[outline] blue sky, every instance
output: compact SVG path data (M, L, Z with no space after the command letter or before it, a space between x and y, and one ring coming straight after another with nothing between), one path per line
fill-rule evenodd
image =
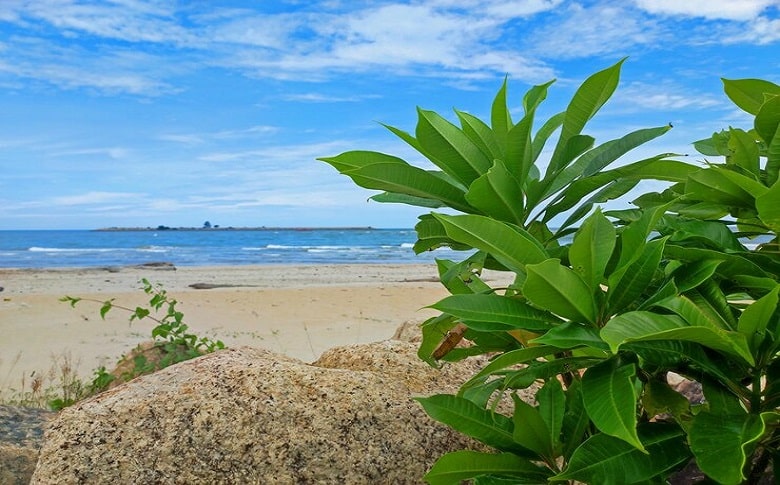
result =
M628 56L617 93L586 130L601 143L637 128L674 123L673 131L631 155L633 159L662 152L692 153L691 142L730 125L749 126L749 119L735 110L722 93L720 78L761 78L780 83L780 0L628 0L624 1L510 0L329 1L1 0L0 17L0 229L97 228L107 226L200 226L205 220L224 226L347 226L412 227L422 209L366 201L370 194L316 159L354 149L381 150L420 164L419 158L378 123L382 122L413 132L417 106L438 111L453 120L452 107L485 117L500 82L508 75L510 103L518 113L523 93L532 85L557 78L537 123L564 108L575 88L588 75Z

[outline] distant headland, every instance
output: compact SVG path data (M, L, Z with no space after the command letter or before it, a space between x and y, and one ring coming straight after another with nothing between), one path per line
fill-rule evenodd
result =
M239 227L229 226L223 227L218 225L197 227L174 227L163 225L159 225L155 227L109 227L94 229L94 231L101 232L139 232L176 231L278 231L282 230L287 231L345 231L368 230L375 230L375 228L368 226L340 227L270 227L266 226L246 227Z

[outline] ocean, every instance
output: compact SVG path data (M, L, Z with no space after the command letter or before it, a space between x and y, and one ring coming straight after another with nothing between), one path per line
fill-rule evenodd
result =
M52 268L122 266L158 262L167 262L179 266L307 264L374 263L429 263L436 257L455 257L442 254L451 251L444 249L415 256L412 247L417 234L411 229L348 228L342 229L179 230L102 231L80 230L24 230L0 231L0 268Z

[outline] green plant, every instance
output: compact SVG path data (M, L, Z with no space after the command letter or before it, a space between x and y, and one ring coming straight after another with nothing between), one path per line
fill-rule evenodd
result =
M149 318L158 324L150 331L154 344L149 348L138 348L123 360L129 359L133 362L129 369L124 369L117 375L107 372L104 367L97 369L89 388L91 394L104 390L115 380L119 378L125 381L201 355L225 348L223 341L198 336L188 332L189 327L184 323L184 314L176 309L178 301L170 296L161 284L153 284L144 278L141 282L143 291L151 297L148 307L131 308L116 304L113 299L103 300L65 296L60 301L66 302L73 306L83 301L87 301L100 304L100 315L103 319L108 312L115 308L130 312L129 322L139 319ZM164 315L159 319L152 314L164 309Z
M575 481L593 483L658 483L692 459L713 481L730 484L756 480L779 453L777 431L780 418L778 302L780 272L774 257L748 250L720 217L734 213L739 225L773 230L776 207L772 205L780 161L777 100L770 83L740 83L736 96L757 112L757 150L739 133L726 168L700 167L668 159L666 154L604 171L614 154L623 153L660 129L636 132L592 149L592 138L580 134L585 123L611 95L617 82L620 63L586 79L565 111L548 122L532 137L530 123L548 85L534 87L524 98L525 117L515 125L507 114L504 84L492 107L491 126L460 112L461 129L422 109L415 138L397 129L389 128L443 170L431 172L412 167L401 159L373 152L350 152L324 160L364 187L388 191L373 198L434 208L449 206L465 215L428 214L418 224L417 252L443 245L476 251L461 262L438 260L440 279L452 294L431 306L443 313L425 322L419 356L435 366L437 359L461 359L473 354L496 353L491 362L463 385L458 395L440 395L419 399L430 416L495 448L499 453L461 451L443 456L425 477L433 485L472 479L478 483L539 483ZM634 209L603 212L591 207L624 194L643 178L665 180L675 184L663 194L645 194ZM706 402L692 404L667 383L669 371L701 383ZM504 288L492 288L479 277L483 266L515 273L514 283ZM544 142L560 127L560 136L544 173L536 164ZM748 171L735 152L750 151L753 184L733 176ZM533 406L519 399L516 390L538 385ZM511 399L512 415L498 413L501 400ZM759 183L765 190L753 197L753 213L745 201ZM555 215L564 219L559 228L549 226ZM471 345L454 347L460 335ZM763 168L758 162L762 153L768 158Z

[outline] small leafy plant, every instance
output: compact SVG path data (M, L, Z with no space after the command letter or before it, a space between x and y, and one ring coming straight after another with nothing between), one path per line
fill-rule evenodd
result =
M723 484L755 483L780 454L780 386L776 383L780 372L780 269L776 247L780 200L780 86L757 80L724 81L728 96L756 118L754 129L725 131L695 145L707 155L726 155L726 164L701 167L674 160L669 153L612 168L608 166L633 148L662 134L668 127L643 129L597 146L582 130L617 87L621 62L586 79L565 110L532 132L535 110L546 95L548 84L533 87L523 98L524 117L515 124L508 113L505 82L492 105L490 124L459 111L460 128L421 108L415 137L394 127L387 127L427 158L438 170L426 170L389 155L361 150L323 159L361 186L386 191L373 199L432 208L450 207L461 214L430 213L419 218L416 252L443 246L472 251L463 261L437 260L441 282L453 294L431 306L443 313L425 322L419 356L430 364L490 353L493 361L463 385L458 395L438 395L418 400L430 416L494 448L497 452L460 451L443 456L424 477L430 483L565 483L573 481L598 484L659 483L692 461L711 479ZM641 195L633 208L603 212L593 206L623 196L644 178L672 182L668 191ZM668 383L670 371L702 385L704 402L691 402ZM511 285L495 289L480 278L483 267L515 274ZM558 129L559 137L546 166L538 161L544 145ZM754 250L746 248L741 237L761 235L772 240ZM537 385L534 404L521 401L517 391ZM513 412L499 413L501 402L509 400ZM470 345L456 346L461 337Z
M66 296L60 300L74 306L83 301L87 301L100 304L100 316L104 319L107 313L115 308L130 312L129 322L139 319L148 318L157 323L150 333L154 342L151 347L143 349L139 347L138 352L132 353L132 366L118 375L107 372L104 367L97 369L89 388L91 394L105 390L117 377L125 381L201 355L226 348L221 340L213 340L207 337L199 337L195 334L188 332L189 328L184 322L184 314L176 308L178 301L170 296L161 284L153 284L145 278L141 280L143 290L150 298L148 307L131 308L116 304L114 299L100 300ZM153 315L162 310L165 314L160 318Z

